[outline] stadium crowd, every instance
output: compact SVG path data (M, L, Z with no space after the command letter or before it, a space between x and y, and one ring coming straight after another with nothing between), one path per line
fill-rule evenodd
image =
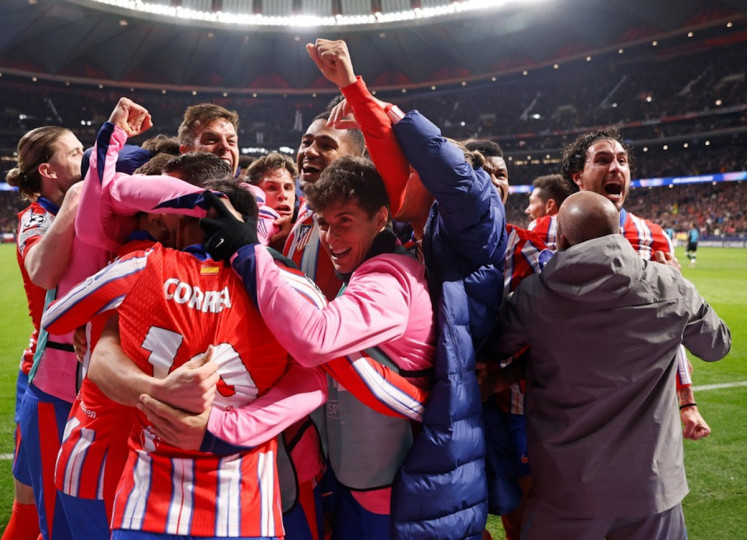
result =
M681 501L687 493L681 440L706 438L711 430L698 411L683 345L704 360L717 361L730 350L729 329L680 273L670 239L657 223L685 231L694 222L708 233L744 231L744 187L736 181L665 188L630 190L632 153L618 131L583 126L649 119L669 112L632 103L648 91L663 96L678 89L687 110L705 111L714 95L690 96L691 89L707 83L730 99L733 83L721 84L729 59L686 58L689 71L659 89L644 83L654 67L635 65L577 93L585 103L607 103L582 120L541 112L538 133L565 126L551 144L568 143L554 165L568 191L525 226L526 197L508 193L512 178L534 179L481 129L453 129L457 117L481 127L480 89L467 99L435 98L416 100L379 100L355 72L345 42L320 39L306 46L310 59L342 94L325 108L268 107L260 114L230 111L231 99L196 104L164 99L154 109L129 98L89 100L64 90L43 100L53 122L74 111L91 119L79 133L95 143L89 153L70 128L38 126L18 138L15 166L5 176L27 200L17 223L18 257L35 329L19 369L14 509L3 538L224 538L277 539L487 538L487 513L500 514L508 538L685 538ZM501 110L537 110L558 111L572 96L569 87L554 79L551 92L529 85L521 95L507 85ZM298 148L295 162L275 152L240 167L241 144L282 140ZM18 90L18 111L38 105L39 95ZM152 126L176 140L142 141ZM729 144L719 146L742 169L744 157ZM515 133L522 132L523 118L500 118ZM39 120L13 114L23 132ZM4 192L4 208L16 212L15 193ZM554 95L551 109L534 97Z
M681 184L664 187L640 188L632 189L626 203L626 208L637 214L646 216L655 223L665 229L671 228L677 233L685 233L694 223L704 236L744 236L747 232L747 195L744 182L706 182L708 183ZM533 219L525 213L528 203L528 194L513 194L506 205L507 220L520 226L527 226Z

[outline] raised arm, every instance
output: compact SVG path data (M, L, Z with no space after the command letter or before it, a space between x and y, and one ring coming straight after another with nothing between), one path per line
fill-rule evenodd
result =
M107 121L100 130L90 160L90 166L84 181L80 205L81 209L76 218L76 235L88 244L113 252L123 244L136 225L134 215L139 212L178 213L200 218L205 216L207 207L203 197L203 189L166 175L148 176L123 174L116 171L117 158L127 139L126 131Z
M348 115L343 114L351 108L356 123L363 133L369 154L384 182L390 202L390 211L395 217L400 209L409 174L409 164L400 147L392 128L392 124L385 110L389 105L377 99L370 93L361 77L355 75L350 55L346 43L340 40L317 39L314 44L306 44L309 54L324 76L339 88L347 100L338 105L330 117L330 123L337 124L337 120ZM334 127L343 128L342 123Z
M395 124L394 130L406 157L418 173L422 182L438 203L438 213L449 239L449 245L461 261L470 265L501 264L505 248L505 211L496 190L492 187L489 176L481 168L475 169L467 162L461 149L441 136L440 130L417 111L411 111Z

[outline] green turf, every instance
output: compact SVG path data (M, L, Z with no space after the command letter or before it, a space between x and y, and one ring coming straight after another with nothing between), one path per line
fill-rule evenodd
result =
M743 538L747 529L747 460L744 455L747 444L747 426L744 409L747 399L747 386L695 392L702 413L713 429L712 437L698 442L685 441L685 456L691 492L684 503L689 539L694 540ZM733 342L731 354L723 361L710 364L693 359L695 386L701 385L747 381L747 255L746 249L699 248L697 268L689 269L681 247L677 253L683 264L683 274L693 282L731 328ZM31 329L13 245L0 245L0 311L3 315L0 330L0 455L12 452L13 417L16 375L21 351L26 346ZM12 502L12 483L9 460L0 460L0 530L5 529ZM499 519L491 517L487 527L495 538L503 538Z

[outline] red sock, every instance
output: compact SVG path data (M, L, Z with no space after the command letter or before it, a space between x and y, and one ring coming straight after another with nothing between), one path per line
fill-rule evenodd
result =
M40 530L37 510L35 504L21 504L14 500L10 519L1 540L37 540L40 536Z

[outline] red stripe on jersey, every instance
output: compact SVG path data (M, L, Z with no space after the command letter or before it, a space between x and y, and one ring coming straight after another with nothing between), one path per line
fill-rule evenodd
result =
M313 213L305 204L299 212L299 217L287 238L283 254L294 262L302 272L306 274L322 291L327 299L331 301L336 297L342 285L341 281L336 274L330 258L320 243L318 226L313 218Z
M135 420L134 409L117 404L105 396L91 380L85 378L80 392L73 404L66 428L65 437L60 448L55 475L55 483L58 489L68 495L88 499L104 499L107 510L111 509L117 484L121 476L128 455L127 446L130 431Z
M33 328L27 348L24 350L21 361L21 370L27 375L31 369L39 333L40 323L44 307L46 290L33 284L25 267L25 259L30 248L42 239L54 219L54 215L43 207L37 202L35 202L18 214L17 253L17 260L21 274Z
M506 250L506 259L504 287L504 297L514 290L523 279L533 274L541 272L540 259L540 254L547 248L541 238L534 232L507 224L506 229L508 233L508 238Z
M653 258L653 254L657 251L661 251L674 254L670 239L660 226L648 220L639 217L627 211L627 215L622 226L622 233L632 246L642 258L649 260Z
M528 230L537 235L548 248L554 251L556 250L557 218L557 213L551 216L547 215L536 219L528 226Z
M221 380L214 407L243 407L270 388L285 371L287 355L269 331L248 297L241 282L231 268L221 265L219 274L201 272L205 265L216 266L214 261L203 262L191 254L158 247L151 254L136 284L119 308L120 333L124 352L145 372L160 377L214 346L213 362L218 363ZM283 536L282 517L275 462L276 444L274 439L248 451L222 458L212 454L172 447L151 434L145 416L138 413L138 423L130 438L131 453L115 503L113 527L161 533L198 536Z
M53 403L38 401L37 408L41 460L40 469L43 485L44 511L49 532L53 530L54 519L57 494L54 484L54 469L59 448L60 435L58 431L55 404Z

